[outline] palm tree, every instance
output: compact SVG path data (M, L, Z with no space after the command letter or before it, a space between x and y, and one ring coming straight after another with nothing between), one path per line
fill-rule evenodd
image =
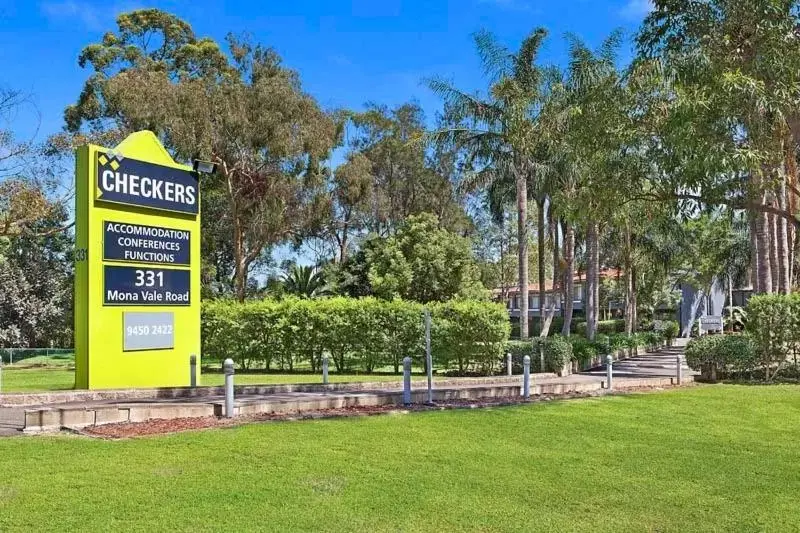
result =
M616 67L617 52L621 42L621 34L615 31L601 45L597 51L592 51L577 37L568 35L570 60L565 82L566 100L574 111L570 116L577 115L577 119L571 121L567 131L568 142L576 177L574 201L576 209L583 214L586 234L587 289L586 300L587 337L593 339L596 331L599 305L599 248L600 222L614 212L616 203L626 195L621 188L625 165L620 162L635 147L629 145L632 128L625 126L630 121L622 77Z
M440 79L428 80L429 87L445 101L446 108L458 126L435 131L429 137L435 142L449 144L464 150L468 161L475 170L466 177L462 186L467 189L485 188L498 181L513 182L517 207L519 290L520 298L520 338L528 338L528 210L529 186L543 166L533 155L545 132L538 119L545 93L546 70L536 65L537 56L542 42L546 35L546 30L540 28L533 31L522 43L516 54L500 45L490 33L483 31L475 35L476 48L491 82L488 99L470 95L458 89L448 82Z
M293 265L291 269L286 273L283 279L283 289L286 294L295 295L304 298L315 298L331 294L331 290L325 281L322 272L316 268L311 266L307 266Z

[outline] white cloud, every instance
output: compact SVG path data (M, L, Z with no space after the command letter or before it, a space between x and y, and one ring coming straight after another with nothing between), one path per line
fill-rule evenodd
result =
M540 12L532 4L524 0L477 0L477 4L488 5L499 9L510 11Z
M40 3L40 10L50 21L59 23L68 22L76 22L91 31L99 31L110 29L117 14L121 12L134 10L140 8L139 4L128 2L107 3L104 7L94 6L87 2L79 0L48 0Z
M91 30L97 31L102 29L101 21L97 14L99 9L93 7L86 3L73 0L63 0L61 1L51 1L43 2L40 7L43 14L52 21L59 21L68 20L77 21L83 26Z
M653 10L654 6L652 0L628 0L626 4L620 9L619 14L621 17L627 20L638 21L642 19Z
M353 61L348 57L344 55L338 54L333 54L328 57L328 60L335 65L341 67L348 67L353 65Z

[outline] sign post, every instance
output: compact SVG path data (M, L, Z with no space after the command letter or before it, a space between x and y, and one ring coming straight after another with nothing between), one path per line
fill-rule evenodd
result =
M698 336L702 336L704 333L717 332L723 332L723 326L724 322L722 316L711 315L708 315L700 317L698 327Z
M176 163L151 131L140 131L132 134L112 150L92 145L81 146L76 153L76 183L75 320L76 388L84 389L178 386L190 386L190 354L200 354L200 224L198 175L189 167Z

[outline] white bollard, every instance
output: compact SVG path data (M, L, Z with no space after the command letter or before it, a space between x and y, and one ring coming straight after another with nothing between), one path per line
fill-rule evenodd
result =
M329 382L329 375L328 377L329 369L329 359L327 355L324 355L322 359L322 366L323 384L328 384Z
M3 363L1 357L0 359L0 393L2 393L2 377Z
M680 386L682 383L682 357L680 354L676 356L676 384Z
M197 357L193 353L190 357L190 387L195 388L197 385Z
M606 357L607 375L607 388L612 391L613 388L613 358L610 354Z
M530 364L531 360L530 356L526 355L523 360L523 396L526 400L530 398Z
M411 357L406 356L403 360L403 402L406 406L411 404L411 371L412 361Z
M425 334L426 356L427 382L427 400L428 404L433 404L432 383L432 362L431 339L431 317L429 309L425 309L424 313L425 323Z
M225 397L225 416L229 418L234 416L234 363L232 359L228 358L223 362Z
M512 358L512 354L509 352L506 357L507 361L507 373L508 377L513 375Z

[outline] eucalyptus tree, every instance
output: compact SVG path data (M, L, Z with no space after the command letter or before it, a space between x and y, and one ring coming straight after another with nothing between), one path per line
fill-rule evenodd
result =
M74 244L71 234L61 230L70 216L64 205L55 205L48 209L47 214L28 224L11 238L0 237L0 347L40 347L72 345L73 262L72 251Z
M117 20L117 31L106 33L101 42L86 46L79 57L79 65L93 69L76 103L64 111L68 130L78 143L88 137L111 144L131 131L144 128L154 131L178 160L205 159L217 162L217 173L211 181L222 190L228 207L214 220L204 218L204 232L222 231L232 246L234 293L239 300L245 299L250 269L271 246L303 236L321 211L318 207L325 180L324 160L337 142L339 131L333 117L321 109L312 97L302 91L298 74L282 65L280 57L270 48L229 36L227 54L213 39L197 37L187 23L170 14L153 8L121 14Z
M798 28L800 7L795 0L654 0L655 8L645 21L638 38L640 57L660 59L676 78L671 99L666 102L664 126L659 133L664 153L659 162L675 182L673 188L679 198L692 198L701 204L722 205L749 209L754 241L755 282L758 292L790 291L794 234L800 222L797 211L798 196L796 154L800 144L800 35Z
M520 334L523 339L529 335L528 316L529 252L528 247L528 204L530 189L544 165L535 156L537 147L547 133L538 118L545 97L545 69L536 64L541 45L547 33L541 27L530 33L522 42L518 51L512 52L498 43L490 33L483 31L475 34L475 43L486 73L490 80L489 96L484 98L466 93L443 79L433 79L428 82L431 89L444 100L454 123L463 125L438 130L429 135L434 141L447 143L463 149L470 164L475 170L466 180L465 186L469 188L485 187L498 180L512 181L514 185L517 217L518 257L518 281L520 300Z
M30 238L32 227L42 228L39 222L57 217L71 197L69 191L62 191L61 178L68 170L61 159L52 157L34 141L35 134L23 140L14 134L15 123L36 119L36 110L27 94L15 89L0 86L0 239L12 239L24 235ZM47 226L43 231L50 233L67 230L72 225L67 220L62 227Z

